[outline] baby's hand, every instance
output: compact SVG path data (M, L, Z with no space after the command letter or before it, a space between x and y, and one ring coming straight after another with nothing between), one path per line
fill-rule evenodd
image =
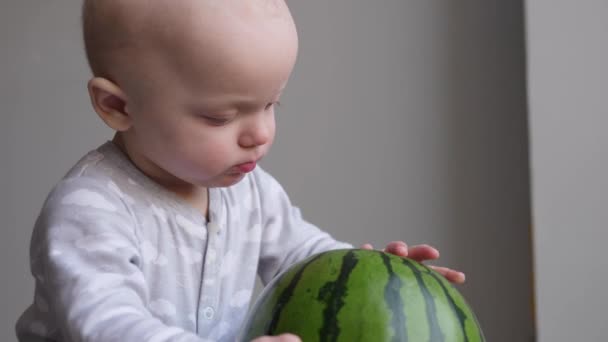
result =
M301 340L298 336L291 334L281 334L283 335L273 336L263 336L255 339L250 342L301 342Z
M421 262L428 260L434 260L439 258L439 252L434 247L427 245L420 245L414 246L408 249L408 247L406 243L402 241L394 241L389 243L383 251L389 253L402 257L406 257ZM465 274L461 272L444 267L434 266L428 266L444 276L449 281L456 284L461 284L465 282ZM360 248L365 249L372 250L373 246L367 243Z

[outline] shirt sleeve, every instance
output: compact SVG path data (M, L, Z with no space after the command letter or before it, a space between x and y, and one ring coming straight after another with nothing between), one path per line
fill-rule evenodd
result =
M331 235L303 219L299 208L292 205L284 189L274 178L259 168L254 173L255 180L260 196L260 201L262 221L262 230L261 253L258 271L264 286L274 277L295 263L302 260L311 255L330 250L354 247L350 244L335 240Z
M49 196L36 223L31 244L31 270L36 279L36 301L43 299L45 305L38 305L37 313L30 310L30 324L17 325L17 332L21 341L36 340L35 336L42 332L48 335L57 336L60 341L86 341L91 342L114 341L162 341L202 342L201 338L180 328L165 325L148 310L149 292L139 265L142 261L134 220L119 193L113 192L112 187L100 180L80 177L62 181Z

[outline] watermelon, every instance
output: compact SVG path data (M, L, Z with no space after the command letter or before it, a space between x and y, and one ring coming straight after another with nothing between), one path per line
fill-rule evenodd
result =
M385 341L432 342L477 342L485 340L475 315L461 294L441 275L424 265L415 261L379 251L356 249L343 249L325 252L312 256L294 265L271 281L262 292L249 314L241 333L241 341L250 341L258 336L291 333L298 335L304 342L323 341L341 341L346 342L367 341L380 342Z

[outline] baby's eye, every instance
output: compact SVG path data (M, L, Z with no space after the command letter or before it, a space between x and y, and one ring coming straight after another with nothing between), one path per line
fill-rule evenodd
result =
M217 126L221 126L229 123L232 120L229 118L224 118L208 116L202 116L204 120L211 124L212 125Z

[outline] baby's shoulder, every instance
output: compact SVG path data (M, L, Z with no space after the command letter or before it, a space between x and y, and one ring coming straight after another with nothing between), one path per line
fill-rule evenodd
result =
M133 181L122 172L120 167L114 163L98 150L93 150L84 155L67 173L67 174L54 185L45 201L45 207L53 207L57 204L63 205L81 203L89 203L102 209L110 206L109 203L113 203L112 207L115 207L117 202L124 202L124 198L128 198L132 196L129 189L134 188L124 185L131 182L135 185Z
M78 207L96 208L102 210L108 210L114 212L122 208L120 191L111 178L105 177L93 177L86 175L79 175L77 176L65 177L55 184L49 193L44 203L43 209L47 211L56 211L60 209L64 209Z

